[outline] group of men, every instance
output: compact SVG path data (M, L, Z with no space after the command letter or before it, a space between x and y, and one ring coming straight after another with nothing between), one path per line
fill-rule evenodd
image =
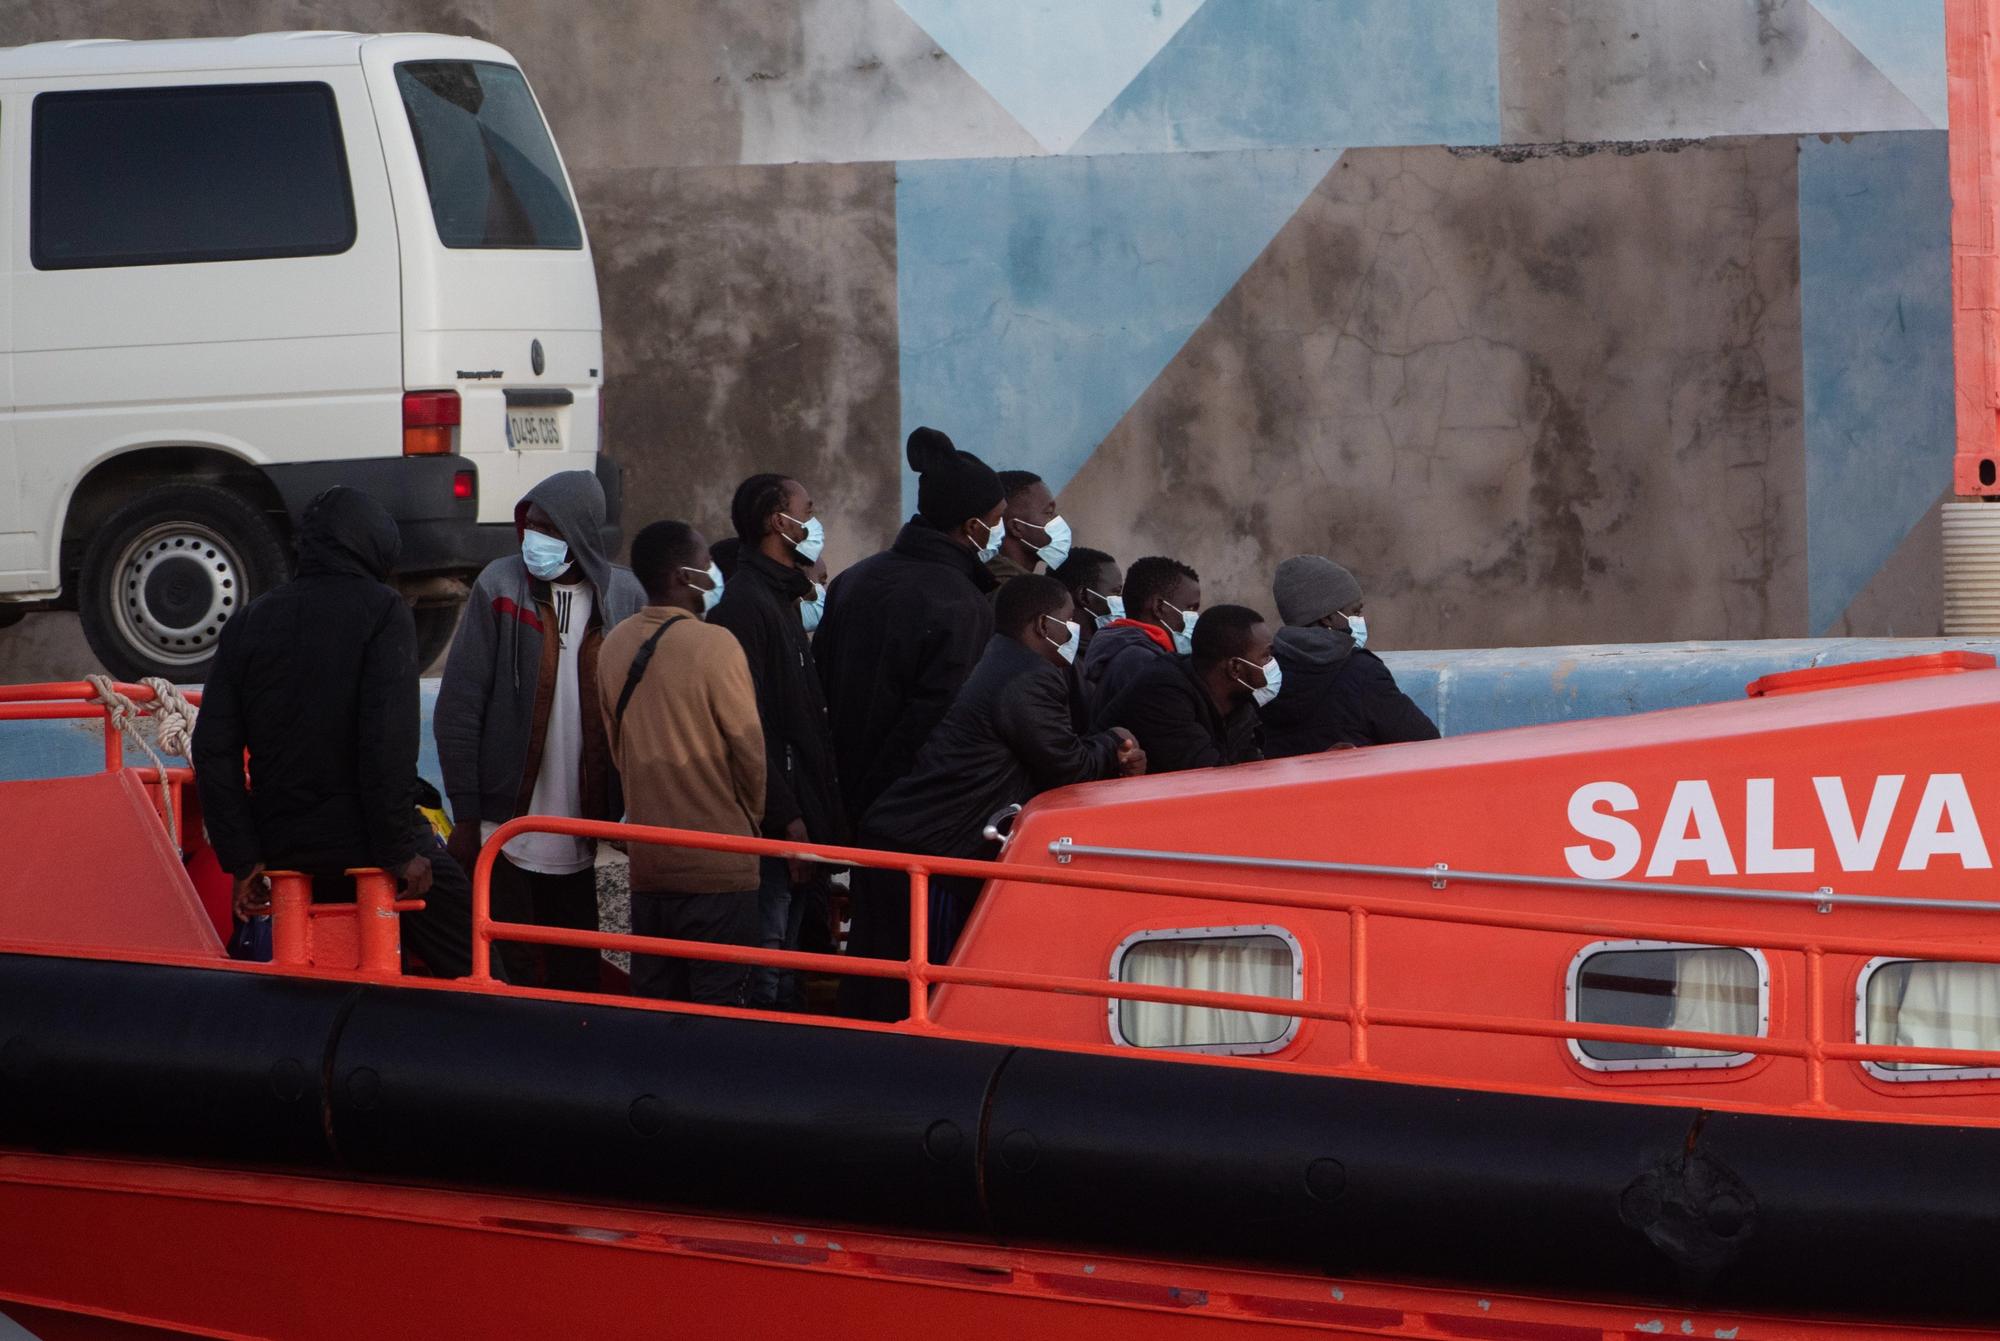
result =
M395 561L395 524L362 494L335 488L314 502L301 531L299 576L227 624L197 729L195 759L210 834L246 916L261 907L262 872L282 866L312 873L317 897L340 897L351 866L390 866L429 906L409 921L411 947L433 973L463 974L469 961L465 872L499 825L522 815L610 819L712 833L965 858L990 857L989 820L1045 790L1080 782L1437 736L1370 651L1359 582L1328 558L1301 555L1279 564L1272 587L1281 628L1247 605L1203 606L1200 575L1172 557L1143 557L1126 569L1105 552L1076 546L1047 484L1032 472L996 471L935 429L917 428L905 448L918 479L917 509L889 547L826 582L823 527L807 485L786 475L754 474L734 492L728 539L715 545L685 521L654 521L634 537L627 569L603 552L604 493L589 472L555 474L530 491L515 511L520 550L491 563L476 582L446 663L433 723L452 826L443 844L416 811L417 679L410 614L384 582ZM827 891L822 867L804 859L635 843L630 849L631 921L636 935L791 950L810 943ZM533 830L512 835L493 863L492 904L496 920L596 929L596 842ZM635 955L630 987L644 995L717 1004L798 1007L793 975L701 959ZM896 960L909 952L908 900L901 873L853 870L849 953ZM516 983L596 991L605 970L596 951L502 943L495 970ZM946 958L971 914L976 882L932 880L929 953ZM865 1018L897 1018L908 1000L901 982L850 976L841 983L840 1009Z

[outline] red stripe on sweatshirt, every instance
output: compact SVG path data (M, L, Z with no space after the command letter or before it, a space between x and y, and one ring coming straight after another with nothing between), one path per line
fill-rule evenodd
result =
M494 598L493 608L498 615L511 616L541 634L545 630L538 614L534 610L521 607L510 598L503 596Z

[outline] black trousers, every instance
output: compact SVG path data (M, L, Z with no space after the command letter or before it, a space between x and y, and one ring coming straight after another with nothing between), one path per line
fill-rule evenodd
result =
M496 920L592 931L599 929L595 868L591 866L573 874L553 875L528 871L513 864L503 852L494 863L491 884L491 913ZM495 943L495 953L510 983L592 993L601 988L599 951L501 941Z
M696 894L632 891L631 914L634 934L750 947L759 944L761 928L758 889L740 892ZM633 954L630 982L634 995L704 1004L739 1006L746 1004L751 966L668 956Z
M853 957L898 960L907 958L910 950L909 881L905 873L856 867L851 874L851 911L848 952ZM929 946L932 962L946 961L983 884L979 880L962 877L934 876L929 882L929 906L933 923ZM836 1009L845 1017L895 1022L907 1018L909 994L906 980L847 976L840 981Z
M452 859L441 843L434 843L422 853L431 861L433 882L422 912L401 914L401 929L406 971L414 954L432 976L443 978L465 977L471 970L471 889L469 875ZM311 872L314 902L352 902L355 896L354 881L339 870Z

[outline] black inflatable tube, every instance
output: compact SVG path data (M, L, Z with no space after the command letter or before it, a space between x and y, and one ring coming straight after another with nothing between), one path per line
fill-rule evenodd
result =
M1531 1097L992 1046L836 1029L392 987L357 987L231 972L0 955L0 1143L294 1167L981 1236L1667 1304L1974 1322L2000 1322L2000 1295L1986 1264L2000 1233L2000 1131L1716 1113L1684 1108Z

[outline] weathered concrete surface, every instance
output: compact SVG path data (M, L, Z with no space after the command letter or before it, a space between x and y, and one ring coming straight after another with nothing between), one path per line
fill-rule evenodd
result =
M1925 630L1927 469L1950 433L1887 404L1941 364L1873 316L1939 286L1881 198L1921 211L1943 135L1887 136L1870 190L1814 194L1814 218L1867 245L1801 284L1792 134L1928 126L1941 121L1942 39L1937 0L1139 0L665 0L175 0L0 0L0 42L107 36L164 37L312 27L459 32L501 41L526 64L576 177L603 275L613 451L635 476L634 521L672 512L721 532L726 491L746 471L772 465L804 474L827 506L836 565L885 540L900 516L899 383L908 346L949 347L1009 316L1008 339L1053 321L1057 359L961 358L901 398L915 413L1068 470L1106 442L1064 499L1083 537L1134 554L1183 549L1211 576L1211 596L1265 601L1268 563L1294 549L1326 549L1354 562L1401 645ZM1212 227L1168 228L1189 148L1283 144L1330 159L1368 137L1581 141L1512 161L1355 149L1293 221L1258 210L1258 238L1217 248ZM901 230L883 184L930 158L1034 178L1094 104L1104 109L1073 147L1159 150L1046 169L1052 190L943 290L949 307L897 301L896 282L967 235L942 211ZM1852 296L1868 310L1817 327L1860 334L1819 386L1873 388L1812 418L1806 455L1853 488L1801 501L1799 333L1827 303ZM1777 130L1785 137L1687 148L1602 141ZM1084 303L1008 304L1037 273ZM1197 202L1204 218L1253 213L1225 186ZM1447 43L1424 41L1439 14L1474 15ZM0 633L0 676L20 671L21 636ZM1909 425L1907 440L1877 449L1882 424ZM1277 233L1236 293L1223 285ZM1114 177L1118 211L1088 196ZM1091 265L1048 267L1054 246Z
M1807 517L1810 566L1808 633L1821 636L1854 614L1854 603L1935 504L1951 473L1955 441L1954 366L1949 182L1946 136L1935 131L1801 138L1799 162ZM1904 631L1904 626L1864 626L1871 634ZM1929 578L1941 593L1941 566Z
M1537 143L1838 131L1935 128L1935 122L1806 0L1499 0L1502 134L1510 142Z
M935 424L999 469L1032 469L1058 485L1072 476L1212 311L1340 157L1335 151L1310 150L1050 157L1028 160L959 160L901 165L896 190L903 429ZM903 504L914 509L915 477L904 475Z
M1943 633L1942 526L1941 504L1952 497L1947 490L1923 515L1888 559L1825 636L1842 637L1932 638Z
M1041 148L999 104L891 0L670 0L592 0L586 5L547 4L532 0L173 0L0 0L0 45L89 37L155 38L228 35L279 30L426 31L477 37L504 45L523 63L573 171L580 169L1041 153Z
M793 473L806 482L827 519L827 561L835 570L883 546L893 534L902 462L898 426L894 173L888 165L818 165L584 173L578 183L591 209L607 331L620 333L606 348L610 451L625 466L627 531L667 516L693 521L713 539L729 534L728 505L737 482L760 469Z
M1300 3L1296 0L1226 0L1203 5L1076 144L1077 152L1094 154L1258 148L1496 142L1500 137L1495 0L1341 0L1337 3Z
M1092 523L1079 536L1129 562L1143 553L1177 553L1203 572L1206 601L1239 600L1269 610L1269 572L1289 553L1325 553L1353 566L1389 645L1457 647L1619 639L1795 636L1805 633L1805 566L1795 144L1781 138L1585 151L1354 150L1346 155L1060 496L1066 513Z

